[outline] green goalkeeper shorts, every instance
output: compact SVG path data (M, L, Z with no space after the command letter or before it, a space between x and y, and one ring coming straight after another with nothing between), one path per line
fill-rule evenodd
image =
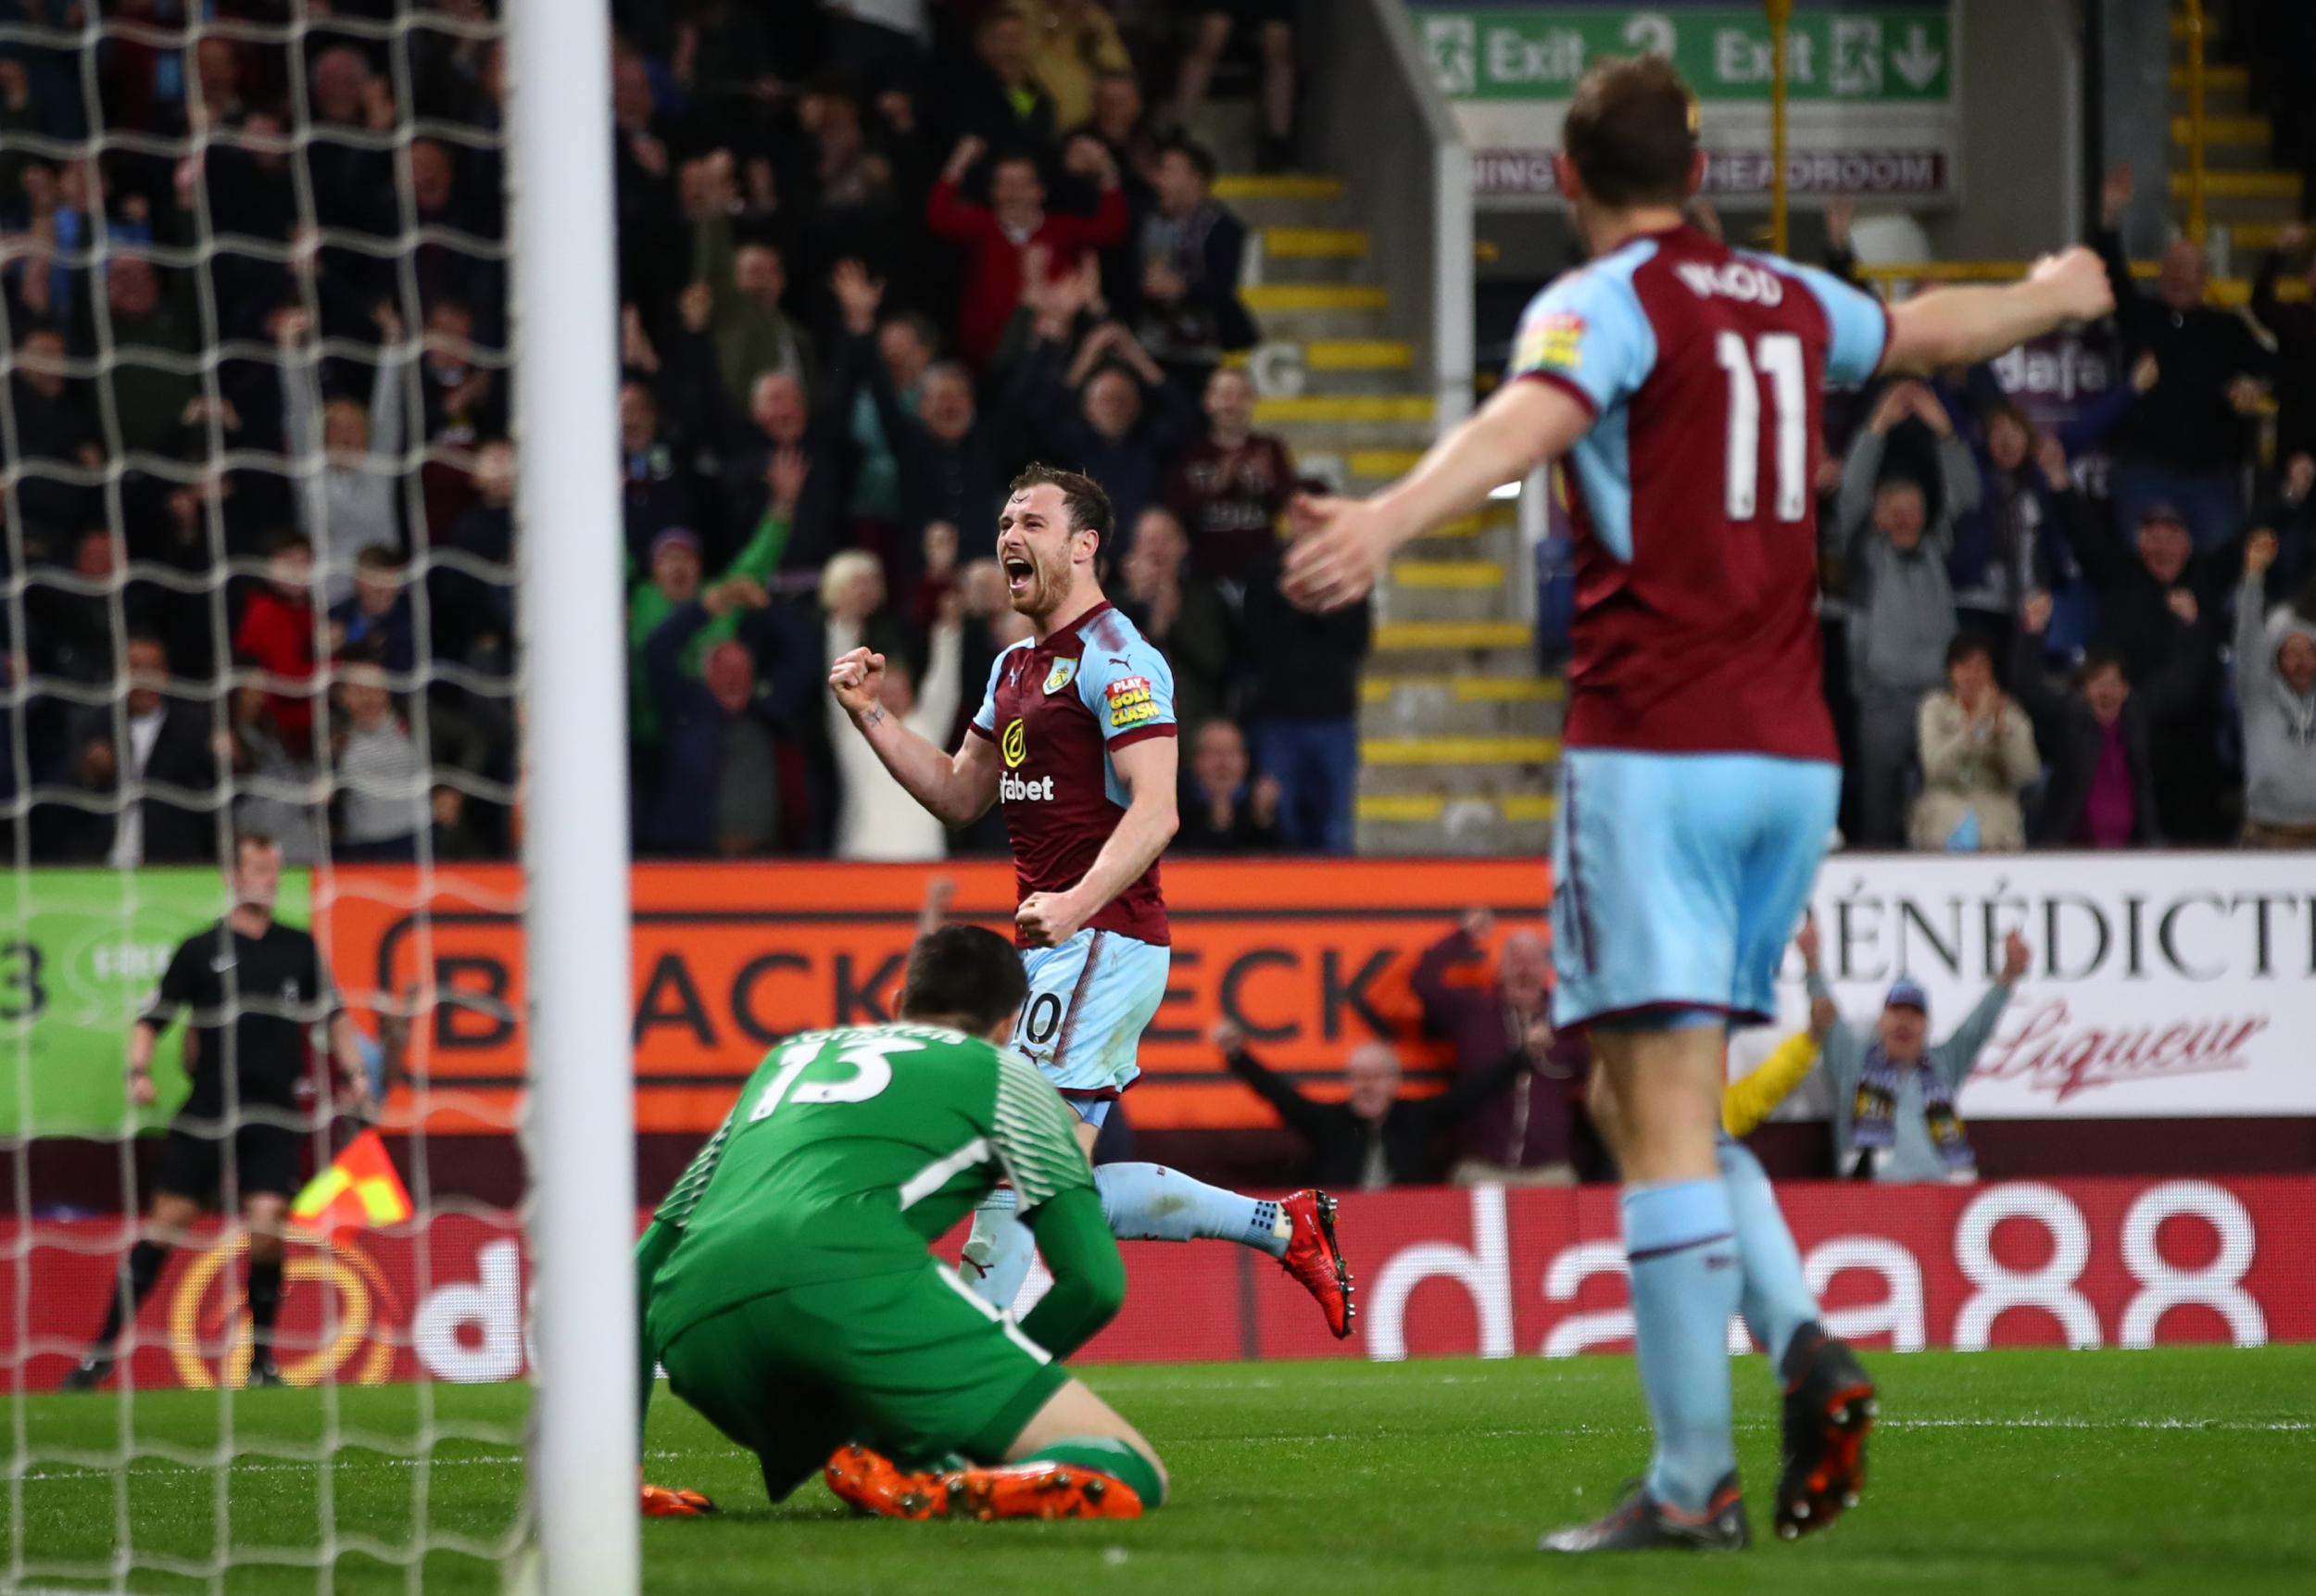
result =
M835 1448L851 1441L871 1446L903 1464L927 1464L957 1453L980 1462L999 1462L1027 1422L1071 1376L1012 1322L975 1296L948 1266L929 1258L916 1270L783 1289L755 1297L680 1331L661 1349L671 1389L734 1441L758 1453L772 1499L779 1501L822 1467Z

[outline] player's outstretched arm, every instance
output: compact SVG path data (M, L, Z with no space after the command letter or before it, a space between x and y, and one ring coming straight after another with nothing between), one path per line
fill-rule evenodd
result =
M1592 413L1572 392L1557 383L1518 380L1503 387L1475 414L1433 446L1406 477L1366 500L1328 496L1298 500L1290 509L1296 534L1284 581L1285 592L1299 605L1317 611L1341 608L1368 593L1393 550L1441 522L1479 510L1491 493L1568 450L1592 424Z
M1881 371L1922 372L1984 360L2067 322L2093 320L2110 314L2116 307L2106 270L2093 250L2079 245L2039 261L2026 280L1999 287L1964 286L1937 290L1910 298L1889 309L1890 331L1880 365Z
M949 826L963 826L983 815L996 799L1000 774L995 745L970 733L952 755L885 711L877 693L885 663L884 656L863 647L852 650L837 660L830 672L831 691L885 766L917 802Z

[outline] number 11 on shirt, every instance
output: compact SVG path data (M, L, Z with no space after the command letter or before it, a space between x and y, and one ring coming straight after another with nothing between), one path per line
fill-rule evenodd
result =
M1804 353L1800 338L1790 333L1764 333L1749 347L1743 333L1725 329L1717 335L1717 361L1729 378L1729 408L1726 446L1726 512L1731 521L1749 521L1756 515L1762 400L1762 378L1766 380L1776 440L1776 520L1797 523L1804 516L1808 487L1807 400Z

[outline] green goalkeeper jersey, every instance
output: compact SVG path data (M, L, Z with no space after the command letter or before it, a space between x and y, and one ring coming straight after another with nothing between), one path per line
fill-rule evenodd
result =
M1100 1220L1089 1166L1074 1132L1074 1117L1051 1086L1026 1060L976 1037L938 1027L902 1024L803 1034L776 1047L751 1075L723 1125L693 1160L654 1214L654 1233L682 1233L650 1283L650 1328L661 1340L742 1301L775 1290L923 1267L928 1243L948 1230L1001 1179L1011 1182L1026 1216L1064 1195L1083 1191L1087 1200L1055 1206Z

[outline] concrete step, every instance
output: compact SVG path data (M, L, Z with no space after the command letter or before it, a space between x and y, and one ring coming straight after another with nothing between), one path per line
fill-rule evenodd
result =
M2237 94L2248 93L2248 69L2243 66L2227 63L2206 62L2205 80L2208 109L2210 96L2216 93ZM2176 94L2184 94L2189 92L2191 84L2189 69L2184 62L2175 62L2169 70L2170 88Z
M1334 203L1343 198L1346 189L1343 179L1336 175L1303 172L1263 174L1231 171L1218 176L1212 187L1212 195L1240 210L1245 220L1255 220L1248 207L1273 203Z
M1383 285L1353 283L1260 283L1240 290L1248 308L1262 318L1297 314L1356 312L1383 313L1391 309L1390 294Z
M1345 466L1355 486L1361 491L1386 484L1411 471L1422 457L1422 450L1416 448L1373 448L1355 451L1346 456Z
M1401 394L1338 396L1317 395L1261 399L1256 402L1255 420L1259 426L1272 427L1288 425L1411 423L1429 427L1436 418L1436 402L1430 396Z
M1263 309L1252 302L1253 296L1323 288L1328 289L1356 285L1268 284L1240 291L1252 312L1261 336L1266 341L1350 343L1389 340L1406 329L1392 325L1392 319L1370 298L1337 303L1293 298ZM1382 292L1360 287L1364 295Z
M1446 560L1403 559L1394 563L1376 590L1376 620L1380 624L1462 622L1485 622L1518 618L1518 596L1513 591L1504 564L1492 559L1466 559Z
M1436 434L1436 403L1429 396L1402 394L1372 395L1314 395L1256 401L1255 422L1265 430L1279 433L1301 453L1307 449L1365 451L1388 447L1399 451L1429 446Z
M1364 703L1418 702L1425 704L1530 704L1559 705L1565 701L1566 690L1563 679L1517 672L1496 675L1480 673L1397 674L1371 673L1362 680L1362 698Z
M2247 85L2222 90L2208 85L2203 102L2207 118L2247 116L2254 113ZM2175 80L2167 98L2169 112L2175 118L2185 118L2192 111L2192 99L2184 82Z
M1386 580L1394 586L1408 591L1469 592L1499 593L1507 580L1507 570L1501 561L1477 558L1433 559L1403 558L1394 561L1386 573Z
M1359 229L1278 226L1261 229L1251 239L1242 275L1247 283L1353 283L1367 277L1368 233Z
M1378 654L1432 654L1460 652L1485 653L1501 650L1527 651L1533 644L1533 629L1525 622L1511 620L1472 621L1441 620L1387 623L1375 628L1374 649ZM1392 668L1415 671L1423 668L1412 662L1396 662Z
M2208 198L2262 202L2268 204L2297 204L2301 192L2301 178L2297 172L2271 169L2207 170L2205 189ZM2189 173L2175 169L2170 175L2172 198L2183 201L2189 198L2191 184Z
M2272 128L2268 117L2258 115L2216 115L2207 107L2204 133L2207 150L2219 146L2256 146L2264 156L2272 142ZM2171 119L2171 138L2184 150L2193 143L2193 120L2187 114L2175 113Z
M1481 589L1409 588L1387 581L1378 584L1374 597L1374 619L1378 625L1451 623L1479 624L1518 620L1520 607L1515 595L1502 585Z
M1429 769L1483 765L1521 766L1548 764L1558 760L1560 747L1556 737L1538 735L1469 736L1441 735L1368 737L1362 741L1362 762L1370 767L1418 767Z
M2239 255L2263 253L2276 248L2286 222L2283 220L2259 220L2231 224L2228 229L2231 245Z
M1561 729L1562 709L1559 681L1517 675L1371 675L1362 682L1362 730L1370 735L1403 737L1426 735L1557 736Z
M1414 365L1414 346L1408 342L1384 339L1317 339L1303 343L1275 337L1251 350L1227 354L1224 363L1249 371L1263 397L1298 397L1305 395L1358 396L1405 393Z
M1361 792L1399 796L1526 793L1550 791L1550 778L1560 756L1560 743L1555 736L1526 735L1362 736Z
M1369 253L1369 234L1366 230L1352 228L1301 228L1275 227L1264 229L1257 236L1265 258L1274 261L1291 259L1341 259L1364 261Z
M1266 174L1227 173L1218 177L1212 191L1215 197L1230 207L1249 228L1258 233L1272 227L1317 229L1341 226L1346 220L1343 180L1331 175L1304 173Z
M1539 856L1550 848L1552 798L1547 795L1508 795L1503 798L1363 794L1355 800L1356 847L1363 857Z
M1378 490L1409 471L1423 456L1420 448L1353 447L1340 449L1315 447L1308 453L1298 451L1297 463L1303 473L1327 481L1337 490L1365 495ZM1482 513L1446 522L1409 547L1429 556L1457 545L1469 548L1484 545L1484 557L1509 560L1515 555L1517 534L1517 509L1509 500L1493 503Z
M1452 548L1476 550L1504 533L1517 534L1517 509L1509 501L1496 501L1476 514L1445 522L1416 540L1408 547L1428 558L1444 557Z

